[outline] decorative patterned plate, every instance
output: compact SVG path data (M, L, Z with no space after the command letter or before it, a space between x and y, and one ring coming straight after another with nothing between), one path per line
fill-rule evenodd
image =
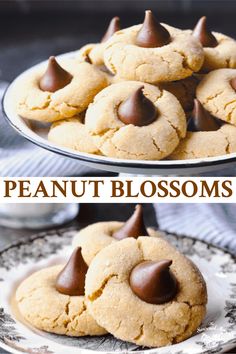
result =
M91 167L113 172L129 174L152 175L178 175L182 176L197 175L201 173L211 172L225 169L235 165L236 157L236 153L233 153L220 156L185 160L162 160L158 161L142 160L132 160L113 158L76 151L71 149L59 146L48 141L47 137L49 125L36 124L22 118L17 114L15 98L15 93L19 80L30 72L33 71L46 63L46 61L38 64L30 68L21 74L10 84L5 93L2 102L3 112L9 124L20 134L35 144L45 149L64 156L75 159L84 164ZM70 52L58 56L58 58L69 57L73 57L76 53Z
M223 352L236 346L236 263L234 257L225 251L200 241L188 237L166 234L167 239L198 265L206 280L208 288L209 300L206 319L195 335L181 343L158 349L148 349L117 340L112 336L73 338L49 334L32 328L21 321L14 304L14 292L19 282L35 270L60 262L66 258L71 252L71 240L76 230L67 229L59 231L50 231L36 235L29 240L15 244L0 252L0 347L13 353L62 354L72 354L76 353L83 354L97 352L109 353L116 352L130 353L134 351L143 354L201 354L199 353L210 354Z

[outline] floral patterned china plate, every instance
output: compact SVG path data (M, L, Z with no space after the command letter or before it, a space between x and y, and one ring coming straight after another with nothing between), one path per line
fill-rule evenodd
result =
M157 349L142 348L132 344L118 340L111 336L73 338L46 333L35 329L23 321L17 310L14 300L15 289L21 281L31 273L38 269L62 262L71 254L71 240L76 230L66 229L59 231L50 231L36 235L29 240L17 243L0 252L0 347L12 353L63 354L88 354L94 352L110 353L114 352L152 354L210 354L223 352L236 347L236 265L235 258L226 251L200 241L188 237L166 234L166 238L182 252L196 263L202 272L207 284L209 298L206 317L202 325L194 336L178 344Z

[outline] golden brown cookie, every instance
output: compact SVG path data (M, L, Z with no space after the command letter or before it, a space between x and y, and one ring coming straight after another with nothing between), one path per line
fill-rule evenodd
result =
M63 70L71 76L71 81L69 82L63 87L53 92L41 89L40 83L45 74L47 68L47 64L40 66L40 68L32 70L28 73L22 76L19 82L16 93L17 109L18 114L25 118L48 122L52 122L66 118L72 117L85 110L92 101L95 95L101 90L109 84L106 75L96 67L86 62L79 62L76 60L63 58L57 60L60 65L60 70Z
M204 55L201 44L187 32L167 25L157 23L150 13L150 11L146 11L146 15L143 25L136 25L117 32L107 41L104 53L104 62L108 69L115 75L123 79L141 81L151 83L179 80L191 76L193 72L199 71L203 63ZM154 44L147 44L138 42L139 35L146 23L155 22L157 29L156 38L160 33L157 31L166 32L158 37L166 36L170 36L162 43ZM147 38L146 33L155 33L155 28L148 29L142 37Z
M16 300L20 311L24 318L32 325L38 329L57 334L72 336L99 335L105 334L107 332L98 325L88 311L84 296L71 296L59 293L55 286L57 277L63 267L61 266L55 266L43 269L34 273L21 283L16 292Z
M112 221L106 222L100 222L92 224L81 230L76 234L73 240L73 247L81 247L83 256L87 264L90 264L94 257L104 248L112 243L116 243L118 240L112 235L119 230L124 226L124 222ZM148 232L150 236L155 237L160 237L161 233L151 228L148 228Z
M86 277L85 292L89 310L99 324L105 328L117 338L144 346L153 347L159 347L180 342L190 337L197 329L205 316L207 299L206 285L200 272L194 264L162 238L143 237L136 239L129 238L108 246L98 253L91 263ZM139 274L137 270L138 265L144 266L145 262L154 264L154 272L147 269L140 276L141 282L139 287Z
M221 33L215 32L211 32L207 25L207 20L204 15L198 22L193 31L188 31L188 33L192 33L193 36L200 41L203 46L204 54L204 61L203 65L201 69L202 72L209 72L209 71L221 68L236 68L236 41L232 38Z
M187 132L186 137L182 140L176 149L167 159L180 160L220 156L236 152L236 127L229 124L224 124L219 130L215 131Z
M220 70L215 70L207 74L202 80L198 86L196 93L197 97L202 104L210 113L216 117L232 124L236 126L236 84L234 84L235 88L233 86L232 80L236 79L236 69L218 69Z
M77 117L71 118L58 121L52 124L49 131L48 136L48 140L58 145L78 151L83 152L97 154L99 153L94 143L92 138L86 128L83 122L83 117Z
M92 64L102 67L104 66L104 60L103 56L105 47L105 44L110 37L116 32L121 29L120 28L120 21L119 17L114 17L110 22L106 32L102 38L100 43L90 43L83 46L76 54L77 59L85 60L89 58Z
M110 86L100 92L89 107L86 113L85 120L85 124L90 133L94 137L94 142L98 149L106 156L128 159L158 160L163 158L170 154L177 146L181 138L185 137L186 129L186 119L185 114L178 100L170 93L155 86L139 82L129 81L125 81ZM119 109L123 103L131 99L142 86L142 96L141 101L148 99L154 107L156 111L155 119L145 125L139 125L121 121L120 113ZM134 107L139 106L135 103Z

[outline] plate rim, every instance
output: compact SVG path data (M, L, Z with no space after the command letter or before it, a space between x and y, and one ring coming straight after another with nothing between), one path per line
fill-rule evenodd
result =
M148 169L146 170L157 169L163 170L167 169L171 171L177 169L182 170L186 168L198 168L216 166L220 166L229 163L236 162L236 152L219 156L203 158L182 160L142 160L122 159L96 155L94 154L80 152L58 146L56 144L50 143L43 137L41 142L36 138L28 134L12 121L12 118L7 115L6 108L6 98L11 88L18 79L29 71L37 67L46 63L46 59L36 64L25 70L15 77L7 86L4 91L1 101L1 105L4 118L11 127L27 140L44 149L58 154L62 156L71 158L75 160L83 161L87 163L121 168L140 169ZM74 54L75 52L71 52L63 53L57 56L57 58L63 58ZM36 136L38 135L33 132Z
M69 232L76 232L82 228L73 226L69 226L71 227L66 227L49 229L44 231L37 232L33 234L26 239L22 236L17 240L12 242L0 250L0 256L5 252L6 252L12 248L17 247L17 248L23 245L29 244L35 240L39 239L43 239L51 235L56 235L63 238L63 234ZM233 261L236 261L236 256L230 251L228 249L216 246L206 241L197 239L196 237L187 236L187 235L170 232L159 229L156 226L155 228L164 233L168 236L168 235L172 236L178 240L180 238L184 238L193 240L195 242L199 242L206 245L208 248L212 248L221 251L225 255L229 256ZM0 342L0 348L6 349L8 351L18 354L22 352L21 350L15 349L3 342ZM227 342L219 353L222 353L236 347L234 343ZM215 353L216 347L209 349L204 350L198 353L204 354ZM102 352L97 352L94 350L82 348L80 348L88 353L98 353L103 354ZM147 351L147 353L153 354L159 351L154 352L159 348L150 348L151 351ZM109 354L120 354L125 352L123 351L117 352L109 350ZM137 353L144 354L144 350L138 350ZM108 352L104 352L104 353L108 353Z
M26 239L22 235L18 240L11 242L11 243L0 250L0 255L5 252L14 247L17 247L22 245L27 244L35 240L36 239L40 239L51 235L50 234L54 234L55 232L60 234L66 232L74 231L77 232L82 229L86 227L86 226L80 228L73 226L69 226L71 227L54 228L34 233L31 235ZM175 232L171 232L161 229L158 228L154 226L148 226L151 227L157 230L166 235L171 235L178 239L179 238L183 238L192 239L193 241L202 243L209 247L214 248L224 253L230 255L236 262L236 254L224 247L221 247L213 244L204 240L201 240L196 237L192 236L194 237L184 234L179 234ZM63 235L59 235L59 237L63 237Z

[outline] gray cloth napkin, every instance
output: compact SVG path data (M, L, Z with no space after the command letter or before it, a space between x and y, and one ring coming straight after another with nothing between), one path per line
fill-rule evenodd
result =
M236 256L236 204L210 204L206 203L204 204L155 204L154 206L159 226L163 230L181 235L191 236L222 248L226 248Z
M76 160L64 157L48 151L41 148L28 141L17 133L14 130L5 120L3 116L2 109L0 112L0 177L31 176L71 176L88 175L95 172L95 170L87 167ZM5 88L7 87L7 83L0 83L0 99L2 98Z

